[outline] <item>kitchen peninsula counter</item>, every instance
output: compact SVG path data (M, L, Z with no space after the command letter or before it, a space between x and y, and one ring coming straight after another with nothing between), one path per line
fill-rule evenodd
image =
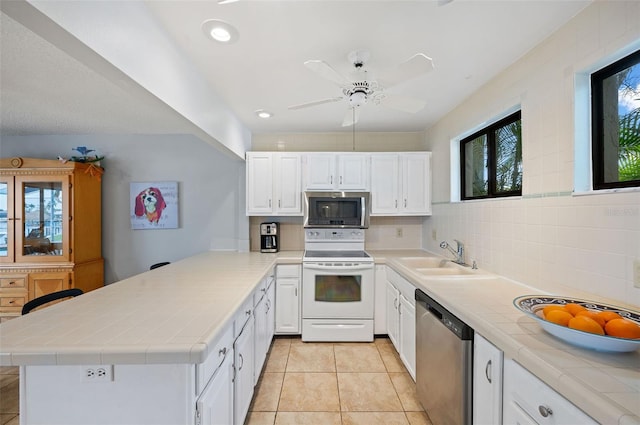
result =
M230 324L236 311L252 293L258 283L278 261L301 263L302 252L285 252L278 254L223 252L206 252L151 271L145 272L66 301L0 324L0 365L144 364L201 363L206 359L210 348L223 329Z

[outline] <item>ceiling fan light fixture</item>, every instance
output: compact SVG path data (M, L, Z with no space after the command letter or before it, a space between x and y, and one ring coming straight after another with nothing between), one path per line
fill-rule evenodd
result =
M224 21L214 19L210 19L203 22L202 27L204 33L210 38L221 43L228 44L236 42L239 38L239 33L235 27Z
M349 102L352 107L358 107L363 105L367 103L367 94L363 91L354 91L349 97Z

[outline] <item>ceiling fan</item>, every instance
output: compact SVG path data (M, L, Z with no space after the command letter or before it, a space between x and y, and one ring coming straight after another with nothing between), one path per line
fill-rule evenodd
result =
M370 53L366 50L357 50L348 54L348 59L354 68L348 79L322 60L309 60L303 63L308 68L324 78L338 85L342 90L342 95L301 104L289 106L288 109L293 110L334 102L347 101L349 108L343 120L342 126L349 126L355 124L358 120L360 107L366 104L374 104L409 113L415 113L421 110L426 104L424 100L387 93L385 90L398 84L411 80L429 72L433 69L433 62L431 58L422 53L418 53L385 74L381 74L380 78L376 78L366 69L365 64L370 59Z

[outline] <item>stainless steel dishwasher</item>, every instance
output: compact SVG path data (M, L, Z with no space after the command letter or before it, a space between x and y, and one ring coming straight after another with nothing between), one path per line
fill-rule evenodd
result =
M415 293L416 305L416 382L418 398L434 425L464 424L470 425L472 421L472 393L473 329L460 320L418 288Z

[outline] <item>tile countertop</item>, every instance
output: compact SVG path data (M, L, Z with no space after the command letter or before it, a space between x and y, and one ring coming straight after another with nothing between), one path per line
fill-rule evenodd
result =
M276 262L301 262L302 252L289 252L278 254L223 252L207 252L140 274L21 317L0 324L0 365L73 364L201 363L207 358L209 346L213 346L222 328L232 321L234 314Z
M403 265L396 258L410 256L430 256L424 252L369 251L376 259L376 263L386 263L469 325L504 352L506 356L515 360L601 424L640 424L640 350L629 353L606 353L577 347L560 340L544 331L535 320L520 312L513 304L514 298L525 295L549 294L586 299L638 310L636 307L566 287L535 288L495 275L485 279L426 279Z
M300 264L302 259L301 250L274 254L222 252L207 252L124 280L40 311L3 323L0 327L0 365L61 364L134 364L157 363L199 363L203 361L222 328L233 320L233 314L252 293L262 277L277 263ZM389 265L472 327L486 338L600 423L621 425L640 424L640 352L610 354L574 347L546 333L536 322L517 310L512 302L516 296L548 293L583 298L623 306L623 304L569 288L534 288L494 275L489 279L476 280L424 279L397 261L399 257L434 256L422 250L402 250L384 251L370 250L377 264Z

